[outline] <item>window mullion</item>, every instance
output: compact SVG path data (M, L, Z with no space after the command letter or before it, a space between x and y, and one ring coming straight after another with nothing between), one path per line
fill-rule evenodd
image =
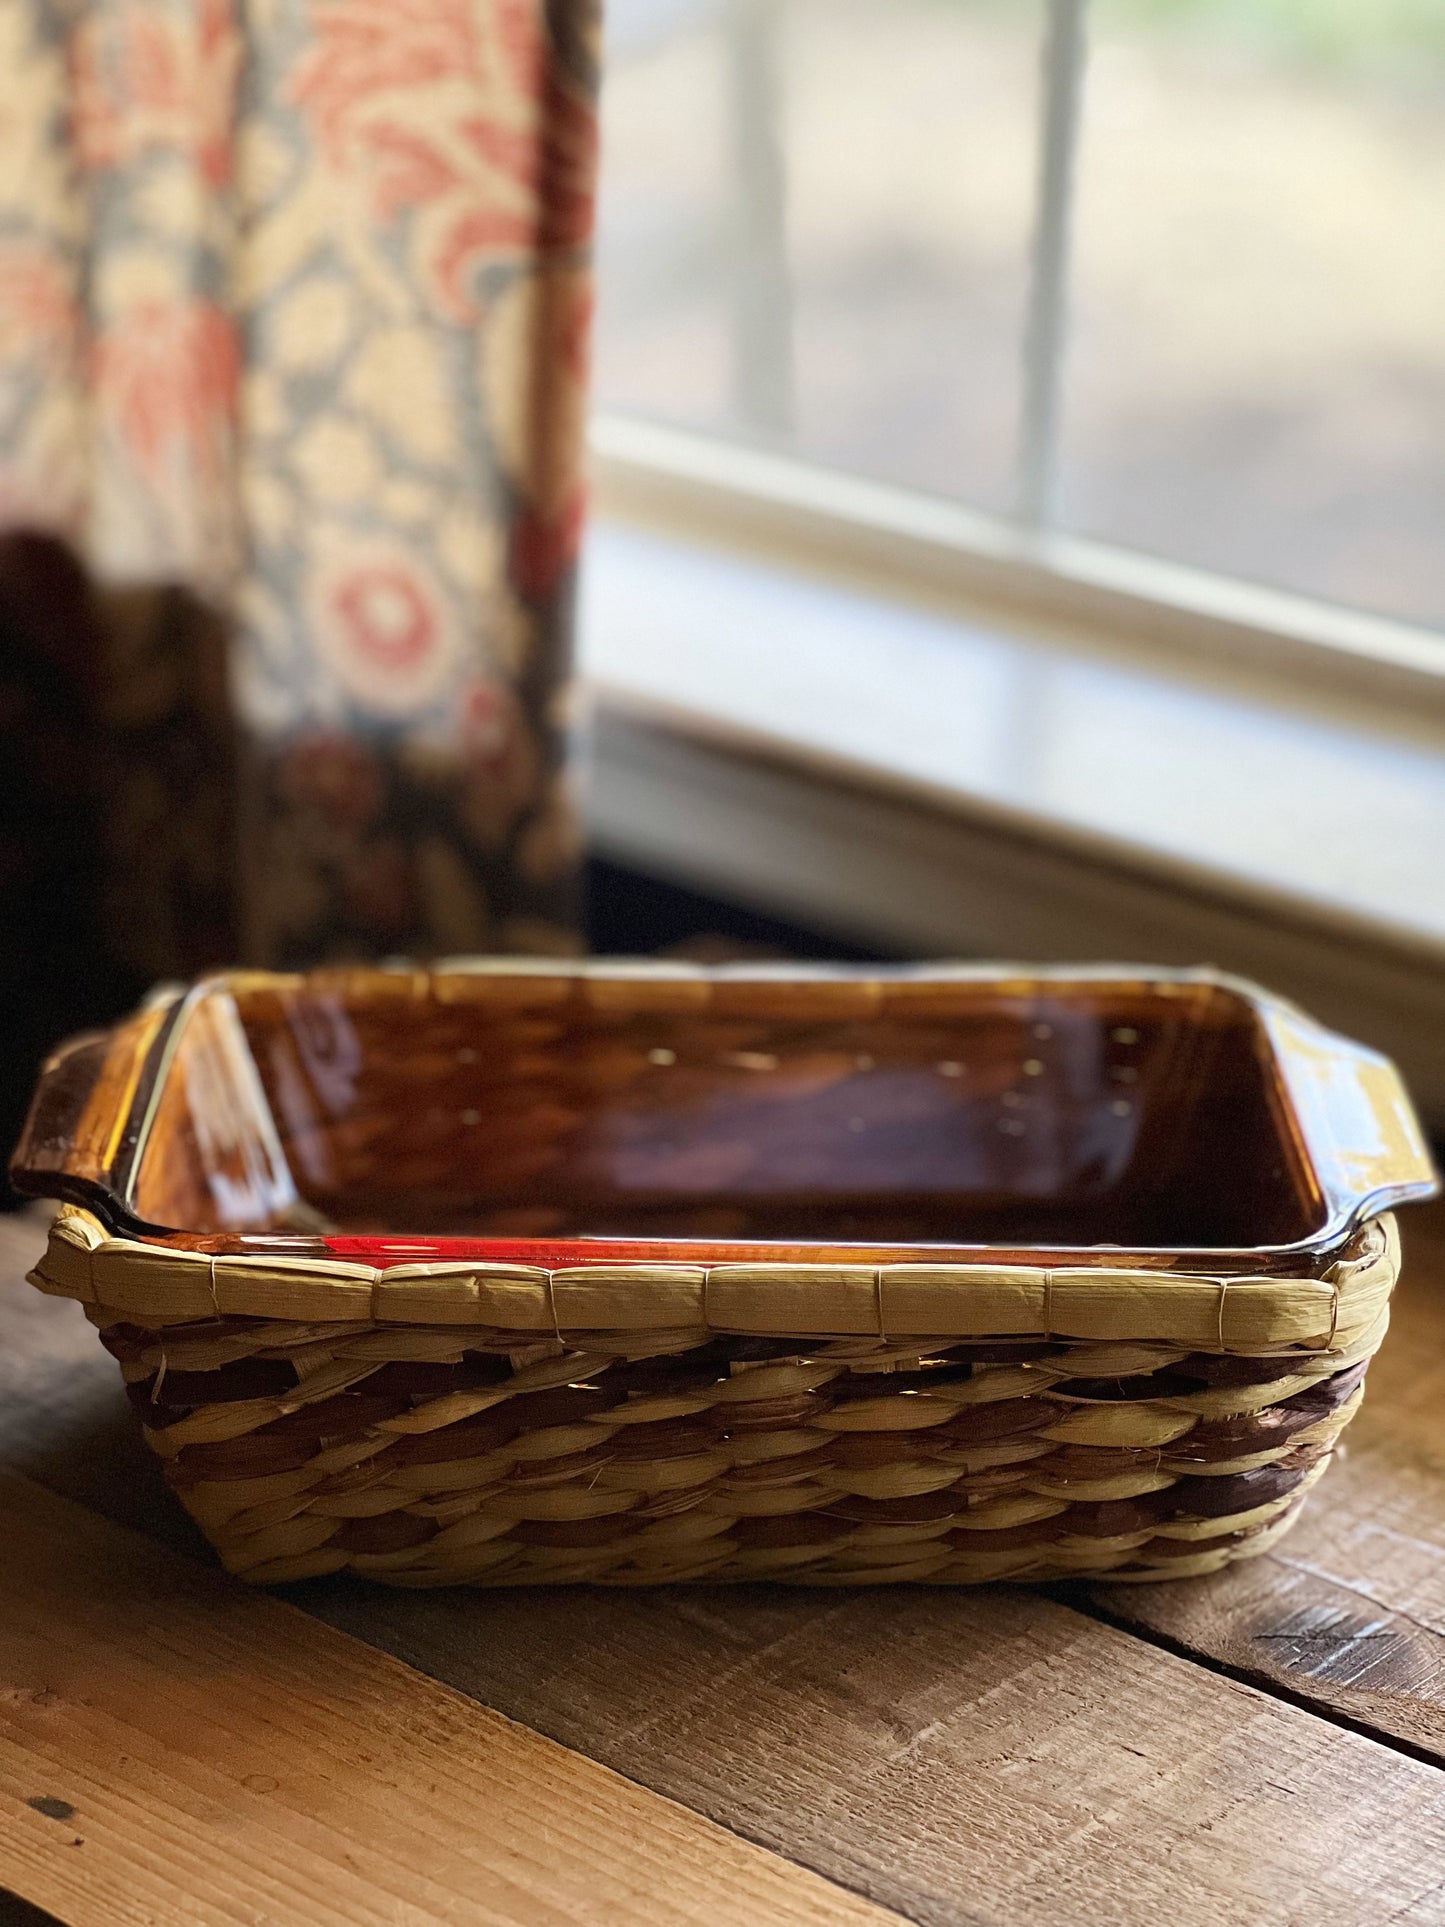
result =
M1023 347L1023 388L1018 457L1018 503L1021 520L1038 529L1053 525L1067 312L1070 233L1086 47L1086 0L1048 0L1042 59L1043 74L1036 204L1028 309Z
M784 148L780 37L783 29L779 0L727 0L725 11L734 193L735 249L731 277L731 385L733 413L741 426L769 437L787 434L794 418L793 300L786 239L786 158Z

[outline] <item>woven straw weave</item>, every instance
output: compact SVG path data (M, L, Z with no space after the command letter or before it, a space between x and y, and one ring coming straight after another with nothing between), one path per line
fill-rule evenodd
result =
M527 1266L422 1265L376 1270L332 1261L217 1257L109 1237L89 1213L67 1207L31 1280L43 1290L80 1299L115 1357L168 1479L231 1570L255 1582L282 1582L347 1569L399 1586L770 1579L818 1584L955 1583L1101 1574L1132 1580L1196 1575L1264 1550L1284 1531L1360 1401L1365 1367L1384 1334L1400 1251L1389 1217L1365 1225L1322 1278L1209 1280L1168 1273L971 1266L586 1266L551 1274Z

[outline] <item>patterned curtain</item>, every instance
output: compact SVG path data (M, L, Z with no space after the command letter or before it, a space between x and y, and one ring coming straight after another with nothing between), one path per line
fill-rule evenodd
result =
M564 771L565 687L582 498L579 463L591 290L596 25L591 0L13 0L0 10L0 529L0 728L9 747L4 887L45 916L49 876L95 905L94 942L122 975L184 974L229 956L279 965L376 954L575 947L576 842Z

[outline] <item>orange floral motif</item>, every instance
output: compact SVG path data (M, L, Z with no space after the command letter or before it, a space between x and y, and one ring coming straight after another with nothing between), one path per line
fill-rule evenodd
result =
M511 86L524 94L537 94L542 78L549 66L548 50L540 25L540 11L534 0L495 0L493 11L494 32L499 49L512 68Z
M34 240L0 243L0 356L7 361L37 354L54 363L68 361L77 340L80 314L69 273L57 251Z
M345 169L367 104L379 94L415 88L426 89L448 78L466 78L478 70L479 52L470 0L325 0L312 11L315 39L311 52L298 64L291 89L293 99L314 115L319 135L333 165Z
M210 482L225 473L237 404L240 364L239 347L231 319L212 303L200 300L174 303L139 302L93 343L91 373L99 407L116 429L140 473L156 485L183 473Z
M460 807L462 819L483 848L498 848L503 844L518 816L535 797L538 775L537 748L511 686L479 677L459 694L455 710L462 740L464 777Z
M548 601L578 558L586 510L586 489L579 483L568 493L558 514L549 515L536 504L525 509L514 523L510 547L510 571L513 584L524 598L537 603Z
M482 763L493 763L505 756L515 736L519 720L517 704L512 691L505 685L479 678L461 692L456 705L460 733L465 749Z
M459 185L459 173L427 139L403 127L381 124L370 131L367 143L372 170L374 210L381 219L387 221L407 208L438 199Z
M577 852L557 775L563 748L554 695L566 667L572 573L584 509L578 459L584 418L594 160L597 0L18 0L6 35L5 116L20 161L0 240L0 526L61 529L103 579L178 584L199 598L183 634L160 593L139 674L150 705L114 815L148 825L163 789L179 842L164 885L152 888L147 831L126 831L124 878L135 878L149 969L192 968L165 932L195 936L190 866L209 878L216 928L235 907L256 956L281 961L470 944L566 946ZM227 734L197 725L223 644L237 671L232 687L244 758L248 856L234 906L226 878ZM231 195L244 142L244 207Z
M316 645L343 690L375 714L400 717L419 714L442 696L456 660L458 638L445 603L434 582L399 544L358 535L327 556L313 579L308 600L311 626Z
M315 10L315 44L296 68L290 94L314 118L320 143L334 169L365 182L373 216L384 224L410 209L429 214L422 264L446 315L462 324L475 319L477 305L467 283L477 265L496 255L527 256L579 248L591 234L597 133L593 104L555 72L540 30L536 0L496 0L487 10L487 32L478 29L473 0L327 0Z
M435 621L415 581L394 567L384 566L354 570L333 592L333 606L345 626L356 654L384 672L411 670L424 660L434 644Z
M452 311L467 319L476 313L476 305L466 292L465 275L477 260L494 252L512 250L553 254L583 246L592 230L597 128L592 106L554 77L542 89L539 128L525 138L487 121L470 120L458 130L485 165L507 177L521 192L514 207L496 205L483 177L469 183L477 204L456 217L438 249L436 276Z
M170 149L193 157L204 178L214 186L228 182L232 171L235 94L242 50L229 0L199 0L194 12L133 2L116 10L90 12L75 31L70 47L73 133L80 164L90 170L115 168L150 150Z

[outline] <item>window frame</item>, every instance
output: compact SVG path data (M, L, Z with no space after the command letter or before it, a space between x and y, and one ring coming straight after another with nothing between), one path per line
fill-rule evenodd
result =
M858 474L843 474L777 449L789 411L792 304L781 215L785 162L779 139L778 0L718 0L736 152L739 227L733 324L740 435L676 427L632 411L595 412L589 436L601 509L829 574L863 575L873 590L945 598L954 612L1007 627L1042 624L1075 637L1173 650L1380 701L1445 715L1445 634L1427 626L1068 533L1059 527L1056 509L1064 404L1073 227L1087 64L1090 0L1043 0L1033 222L1020 356L1020 406L1013 510L993 513ZM763 366L781 357L774 383Z
M1432 1121L1445 1131L1445 942L1327 896L1307 900L1279 882L1260 885L1241 861L1204 866L1124 836L1098 835L1065 809L1038 815L1001 806L974 787L920 783L884 754L862 763L790 714L739 724L661 675L634 631L653 611L630 605L609 657L582 661L591 716L587 818L594 847L617 860L858 941L909 952L1070 958L1140 950L1183 963L1206 957L1276 984L1398 1059ZM1417 624L1063 532L1054 517L1068 282L1068 247L1088 0L1044 0L1047 22L1015 506L1006 516L779 452L776 397L738 397L742 435L681 428L637 413L599 408L590 422L594 506L603 519L665 540L677 562L656 595L659 635L672 636L668 595L687 594L687 555L710 549L769 581L781 567L800 583L856 594L861 622L876 624L878 678L889 676L888 627L893 612L924 608L993 635L1089 655L1238 701L1241 718L1258 701L1328 729L1332 717L1365 723L1377 740L1445 756L1445 634ZM755 276L738 294L738 337L753 342L786 320L786 283L767 216L774 149L747 179ZM740 100L754 129L771 90L765 68L742 63ZM727 0L764 35L776 0ZM718 618L701 654L714 662L732 654Z
M1004 630L1041 631L1079 647L1134 647L1178 666L1215 664L1309 687L1310 693L1361 697L1425 720L1445 719L1445 636L1412 624L988 514L945 500L714 436L617 413L597 412L589 430L594 498L601 512L911 602L942 603L954 614Z

